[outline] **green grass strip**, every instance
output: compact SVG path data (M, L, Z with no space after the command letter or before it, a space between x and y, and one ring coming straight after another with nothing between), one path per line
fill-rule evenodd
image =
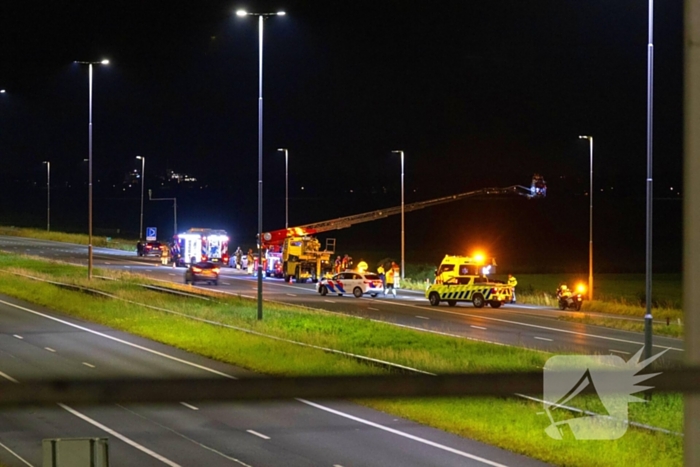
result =
M138 284L150 282L147 278L108 271L95 271L100 274L119 276L123 281L86 281L84 268L23 257L0 255L0 268L101 289L127 299L188 313L195 316L247 327L265 333L390 361L432 372L519 370L541 368L549 355L542 352L488 344L398 328L385 324L328 313L275 305L265 305L265 321L257 322L255 301L222 295L216 304L145 290ZM321 375L384 374L384 370L321 351L305 348L183 318L114 300L98 298L3 273L0 277L0 292L57 310L63 313L122 330L258 372L275 375ZM633 429L620 439L613 441L555 441L546 436L544 429L549 423L539 404L524 400L485 398L437 398L414 400L382 400L360 401L368 406L438 428L560 465L585 466L614 466L639 465L640 452L644 452L644 464L670 466L682 465L682 438ZM654 396L651 404L630 404L630 419L676 431L682 431L682 406L677 395Z

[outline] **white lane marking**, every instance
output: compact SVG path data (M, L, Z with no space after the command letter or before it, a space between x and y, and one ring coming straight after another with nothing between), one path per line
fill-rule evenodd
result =
M167 275L172 276L176 276L176 274L170 273Z
M173 429L134 411L118 404L115 404L120 408L133 415L149 422L171 433L196 445L202 448L245 467L253 467L237 459L227 455L217 450L199 442Z
M83 362L82 363L82 364L90 368L95 368L95 365L89 364L91 363Z
M413 435L391 428L342 412L302 399L297 398L296 400L308 405L330 413L379 429L391 433L446 451L467 458L495 467L506 467L508 466L471 454Z
M184 402L180 402L180 404L192 410L196 410L195 411L199 410L198 408L194 406Z
M397 306L403 306L422 309L434 312L456 315L463 317L480 318L478 319L500 322L522 326L536 328L551 331L576 335L601 339L632 344L639 345L643 345L643 342L639 342L630 340L579 332L545 326L526 323L490 317L458 312L453 312L445 310L435 309L439 307L430 308L397 302L392 302ZM653 347L674 350L684 352L684 349L663 345L653 344Z
M368 310L376 311L380 311L380 310L376 308L368 307Z
M232 284L227 282L222 282L223 285L227 285L227 286Z
M71 327L132 347L174 361L196 368L231 379L238 379L233 376L227 374L211 368L182 359L133 343L96 331L90 329L49 315L1 300L0 303L17 309L22 310L47 319L64 324Z
M63 404L57 404L65 410L79 418L102 430L126 443L163 463L172 467L181 467L180 465L149 449L121 434L115 431L85 415Z
M9 381L13 382L18 384L19 382L15 379L5 373L1 371L0 372L0 376L8 380Z
M6 450L15 457L26 465L30 467L34 467L34 466L20 456L4 444L0 442L0 447L4 448Z
M23 337L19 335L15 334L12 336L18 339L23 340Z
M336 303L336 301L328 300L324 300L324 302L331 303Z
M249 433L259 437L263 439L268 440L271 438L269 437L253 430L245 430Z
M429 320L430 320L430 318L422 316L416 315L415 317L420 319Z
M554 339L545 338L537 336L535 336L534 339L536 339L544 341L552 342L553 340Z
M610 352L618 353L628 355L630 355L630 352L627 352L613 349L609 349Z
M287 293L286 295L289 296L294 297L298 296L295 294Z
M470 325L471 329L472 328L483 330L486 330L487 328L479 326L474 325Z
M148 272L152 272L152 269L147 269L144 271Z
M104 264L111 265L111 262L106 262L106 260Z
M45 347L45 351L46 350L50 352L55 353L56 351L56 350L49 347Z
M245 295L239 295L243 298L251 299L255 299L256 298L251 296Z

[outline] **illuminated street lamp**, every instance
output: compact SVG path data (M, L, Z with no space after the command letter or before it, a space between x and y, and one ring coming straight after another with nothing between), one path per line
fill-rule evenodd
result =
M135 158L142 161L141 182L141 205L140 220L139 239L142 240L143 238L143 223L144 201L144 196L145 174L145 156L140 156L140 155ZM174 235L178 234L176 231Z
M263 276L262 265L262 221L263 223L262 212L263 180L262 181L263 127L263 122L262 118L263 110L263 25L264 19L273 16L283 16L287 13L280 11L273 13L251 13L241 9L235 12L238 17L253 16L258 16L259 42L259 87L258 110L258 217L258 260L257 283L257 317L259 321L263 318L262 299L262 280Z
M401 158L401 279L405 279L405 231L404 227L405 225L404 220L405 216L404 205L404 150L395 150L391 152L400 154Z
M51 231L50 230L50 161L43 161L43 164L46 164L47 168L47 232Z
M0 89L0 94L2 94L6 93L6 90L4 89Z
M285 228L288 228L288 149L284 148L279 148L278 151L283 151L285 154Z
M92 94L93 72L93 65L106 65L110 63L107 59L99 61L76 61L73 63L84 65L88 65L89 71L89 143L88 166L88 247L88 279L92 279L93 259L92 233L93 229L93 201L92 166Z
M587 139L589 142L590 159L589 202L589 268L588 291L589 289L588 299L592 301L593 299L593 136L580 135L579 139Z

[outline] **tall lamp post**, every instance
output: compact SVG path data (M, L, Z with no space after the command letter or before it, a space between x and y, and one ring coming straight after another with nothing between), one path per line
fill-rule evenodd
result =
M92 243L93 221L93 194L92 171L92 93L93 71L93 65L105 64L109 64L109 60L105 60L98 61L75 61L74 63L84 65L88 65L89 71L89 143L88 166L88 247L88 279L92 279L93 259L93 247Z
M50 161L43 161L43 164L46 164L47 168L47 232L50 232Z
M288 228L288 211L289 213L288 204L288 149L284 148L279 148L278 151L283 151L285 155L285 228Z
M142 164L141 177L141 203L140 218L140 222L139 239L142 240L143 238L143 224L144 202L144 197L145 175L145 163L146 157L139 155L135 158L141 160ZM178 233L176 232L173 234L175 235Z
M646 268L645 283L646 306L644 332L645 337L644 354L646 360L652 356L652 327L653 319L651 310L652 298L652 234L653 204L653 153L652 149L653 123L653 62L654 58L653 39L653 0L648 1L648 32L647 95L647 167L646 190Z
M589 142L590 159L589 200L589 273L588 286L589 294L588 299L592 301L593 299L593 136L580 135L579 139L587 139Z
M395 150L391 152L400 154L401 160L401 279L405 279L405 228L404 193L404 150Z
M284 16L286 13L282 11L271 13L251 13L244 10L239 10L235 13L240 17L251 16L258 16L259 42L259 79L258 118L258 225L258 233L257 237L258 241L257 296L257 319L262 320L263 316L262 299L262 272L262 225L263 221L262 214L262 201L263 191L262 168L263 140L263 122L262 118L263 112L263 24L265 19L272 16Z

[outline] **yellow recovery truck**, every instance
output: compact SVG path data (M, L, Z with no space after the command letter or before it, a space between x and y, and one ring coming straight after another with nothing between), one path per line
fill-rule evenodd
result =
M486 274L495 272L496 263L494 257L487 261L478 255L473 257L463 256L454 256L446 255L436 273L435 284L428 288L425 295L432 306L438 306L442 301L446 301L449 306L455 306L458 301L472 302L475 308L481 308L487 303L494 308L498 308L505 303L511 301L513 289L505 284L488 280Z

